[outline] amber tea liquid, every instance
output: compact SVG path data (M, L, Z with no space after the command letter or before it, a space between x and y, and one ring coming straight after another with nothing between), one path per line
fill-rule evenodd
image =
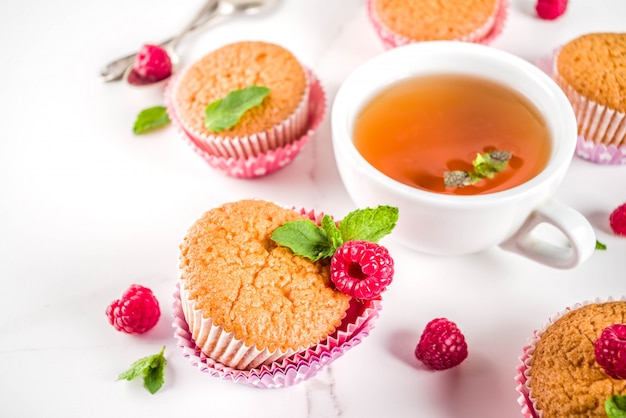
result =
M489 80L467 75L432 75L403 80L388 87L365 106L356 120L353 134L356 147L367 161L387 176L412 187L445 194L473 195L501 191L520 185L537 175L546 166L551 150L548 128L542 116L530 101L512 89ZM460 170L473 171L472 162L478 153L484 153L496 149L510 151L513 155L507 168L490 179L484 179L474 185L458 188L444 187L443 176L446 171Z

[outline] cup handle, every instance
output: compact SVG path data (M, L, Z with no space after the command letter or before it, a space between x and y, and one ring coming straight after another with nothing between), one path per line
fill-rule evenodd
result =
M578 266L591 256L595 249L596 237L593 228L587 219L577 211L551 198L535 208L517 232L510 238L500 245L504 249L524 256L551 267L562 269L570 269ZM565 247L555 245L532 234L533 230L543 222L554 226L567 238L569 245Z

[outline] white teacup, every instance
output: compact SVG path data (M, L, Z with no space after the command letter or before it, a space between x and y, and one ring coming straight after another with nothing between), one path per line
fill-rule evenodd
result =
M477 252L497 245L547 265L558 268L573 268L585 261L595 250L595 234L591 225L581 214L552 197L563 179L576 149L577 123L571 106L560 88L541 70L520 58L492 47L455 41L434 41L411 44L385 52L357 68L342 84L333 103L331 124L334 150L340 175L352 200L360 207L383 205L399 207L399 221L391 236L405 245L421 252L440 255L457 255ZM417 189L389 178L367 162L354 145L352 132L355 121L364 105L389 85L402 79L437 73L476 75L496 81L517 91L530 100L542 114L549 128L552 151L546 166L537 176L522 184L507 190L488 194L465 196L441 194ZM568 244L560 246L534 232L536 227L544 223L555 226L566 238Z

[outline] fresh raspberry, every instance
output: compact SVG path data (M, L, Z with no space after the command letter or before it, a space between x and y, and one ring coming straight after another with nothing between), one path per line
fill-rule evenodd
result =
M610 226L614 233L622 236L626 236L626 202L615 209L610 215L609 220Z
M158 81L166 78L172 74L172 64L169 56L166 50L161 47L156 45L146 44L140 50L136 57L133 69L141 78L150 81Z
M369 241L353 240L345 243L337 249L331 260L330 272L332 281L339 290L357 299L373 299L378 297L392 281L394 273L394 262L386 248L378 244Z
M464 336L454 323L445 318L435 318L427 324L415 349L415 355L417 359L421 361L429 368L433 370L443 370L451 368L460 364L468 355L468 348Z
M543 19L548 20L553 20L557 18L563 14L567 8L568 0L538 0L536 4L536 11L538 16Z
M605 328L602 332L599 338L595 341L594 348L595 357L597 362L610 377L617 379L626 379L626 325L620 324L615 324Z
M132 284L124 293L121 298L112 302L106 309L106 313L110 323L119 331L130 334L135 333L143 333L154 327L158 321L160 316L160 309L158 301L151 290L140 285Z

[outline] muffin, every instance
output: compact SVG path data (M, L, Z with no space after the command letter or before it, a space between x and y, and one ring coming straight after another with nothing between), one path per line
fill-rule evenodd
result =
M208 211L190 228L180 247L180 295L181 307L194 342L206 356L228 367L239 369L248 369L275 362L305 350L324 340L340 326L350 305L350 297L334 288L330 278L328 260L312 262L302 257L296 257L290 249L276 244L271 238L272 232L285 222L305 218L301 213L261 200L243 200L226 204Z
M613 325L626 323L626 301L612 301L587 302L571 308L551 319L548 325L542 331L537 331L529 346L525 347L521 365L518 369L518 391L520 395L519 401L523 409L524 416L548 418L555 417L606 417L605 409L605 401L613 395L626 395L626 380L611 377L597 361L594 350L594 344L605 328Z
M580 157L597 163L608 164L626 164L626 33L588 33L568 42L555 54L553 73L554 79L561 87L573 106L578 123L579 139L576 153Z
M461 2L454 0L435 1L431 0L368 0L367 7L370 20L380 38L383 42L384 47L388 49L413 42L439 40L455 40L489 44L501 32L505 22L509 5L508 0L476 0Z
M296 156L303 144L299 143L307 136L320 108L324 110L324 95L317 92L312 96L311 88L320 89L319 83L291 52L278 45L266 42L246 41L229 44L213 51L185 69L171 81L166 92L166 101L171 119L187 140L200 151L216 161L212 166L219 166L218 161L237 161L241 171L246 171L246 167L254 166L252 170L242 173L236 170L225 173L239 177L254 177L270 173L284 166ZM209 104L222 100L231 92L248 88L253 86L268 88L270 93L259 104L244 112L235 124L223 130L209 129L205 124L205 110ZM280 152L289 147L289 155Z

